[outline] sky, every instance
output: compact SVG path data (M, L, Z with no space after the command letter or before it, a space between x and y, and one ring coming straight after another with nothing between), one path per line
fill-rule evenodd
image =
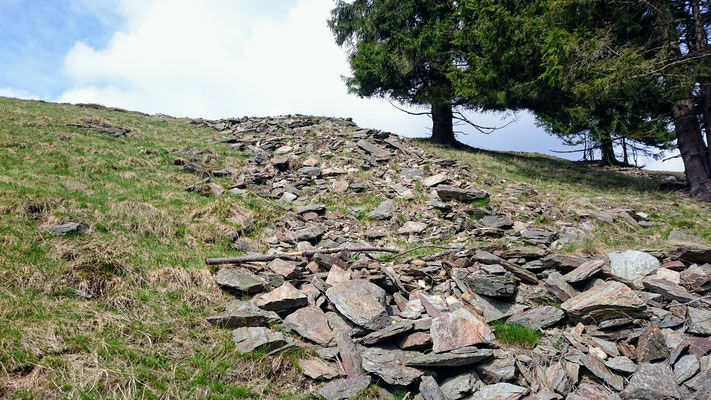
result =
M0 96L74 103L96 103L150 113L161 113L182 117L214 118L275 115L298 113L325 116L351 117L362 127L381 129L409 137L429 136L431 121L425 116L412 116L399 111L383 99L364 99L348 94L342 78L350 73L345 50L336 45L326 23L334 4L332 0L0 0ZM551 150L572 150L534 124L536 119L525 112L517 115L473 114L468 117L481 125L501 126L513 120L507 127L487 135L462 127L461 141L472 146L488 149L525 151L551 154ZM649 159L640 160L650 169L682 170L679 158L663 163ZM555 154L570 159L580 159L580 153Z

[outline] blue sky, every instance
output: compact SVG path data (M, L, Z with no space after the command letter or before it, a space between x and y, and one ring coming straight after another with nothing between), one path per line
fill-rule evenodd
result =
M335 45L325 22L333 5L331 0L0 0L0 95L67 102L92 102L153 113L212 118L248 115L267 115L297 113L351 117L362 126L387 130L406 136L427 136L431 123L427 118L406 115L380 99L361 99L348 94L341 77L349 73L344 51ZM522 113L513 124L490 135L473 132L459 138L467 144L488 149L528 151L548 153L553 149L566 149L559 140L536 127L534 117ZM502 125L511 117L487 114L470 116L482 125ZM651 168L680 170L679 159L662 164L646 160ZM558 155L577 160L580 154Z

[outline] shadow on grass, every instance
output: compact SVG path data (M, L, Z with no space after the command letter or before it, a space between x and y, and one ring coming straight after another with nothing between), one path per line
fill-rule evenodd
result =
M488 166L485 160L477 160L485 167L489 167L493 173L502 172L519 178L524 181L542 181L547 183L583 186L595 189L618 190L622 189L640 192L669 192L686 190L686 185L676 182L667 182L650 177L632 176L617 172L606 170L596 169L588 163L572 161L537 153L498 151L481 149L462 144L455 147L451 147L435 144L426 139L416 139L421 143L445 151L458 151L473 155L484 155L494 160Z

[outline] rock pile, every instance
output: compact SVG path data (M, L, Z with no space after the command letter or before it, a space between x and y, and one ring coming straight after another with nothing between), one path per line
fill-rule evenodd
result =
M453 160L435 160L405 140L383 132L358 129L349 120L293 116L257 119L251 118L194 122L229 134L221 143L249 156L242 171L211 168L202 155L180 159L175 164L206 177L232 175L232 187L209 187L204 192L219 195L257 195L277 200L284 212L265 241L274 260L223 266L215 276L220 288L239 297L226 305L224 313L208 318L213 325L230 329L239 352L261 351L271 355L298 345L315 351L299 362L304 374L319 383L314 392L326 399L347 399L375 382L384 389L404 389L417 399L669 399L707 398L711 392L711 249L683 248L672 253L628 251L586 258L555 253L560 246L582 238L594 220L582 218L578 225L535 226L529 217L556 212L537 200L535 191L523 183L507 186L507 195L523 199L517 208L487 207L486 180ZM499 340L494 322L517 323L541 334L541 339L531 348ZM381 256L376 252L352 252L353 247L409 243L444 247L434 254L416 257L411 253ZM597 218L628 219L635 223L648 223L645 216L632 210L616 210ZM374 200L371 208L345 203L345 197ZM300 252L322 248L336 248L335 252L302 257ZM502 244L480 245L486 238L503 238Z

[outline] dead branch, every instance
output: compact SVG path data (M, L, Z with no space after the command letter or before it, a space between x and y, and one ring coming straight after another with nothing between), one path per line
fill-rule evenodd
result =
M207 258L204 262L208 265L233 264L239 264L251 262L266 262L278 259L297 260L301 257L311 257L317 254L329 254L338 253L345 250L352 252L375 252L398 253L401 251L396 248L386 248L369 246L361 247L349 247L347 246L328 249L313 249L297 252L284 253L268 255L263 254L259 255L235 257L217 258Z

